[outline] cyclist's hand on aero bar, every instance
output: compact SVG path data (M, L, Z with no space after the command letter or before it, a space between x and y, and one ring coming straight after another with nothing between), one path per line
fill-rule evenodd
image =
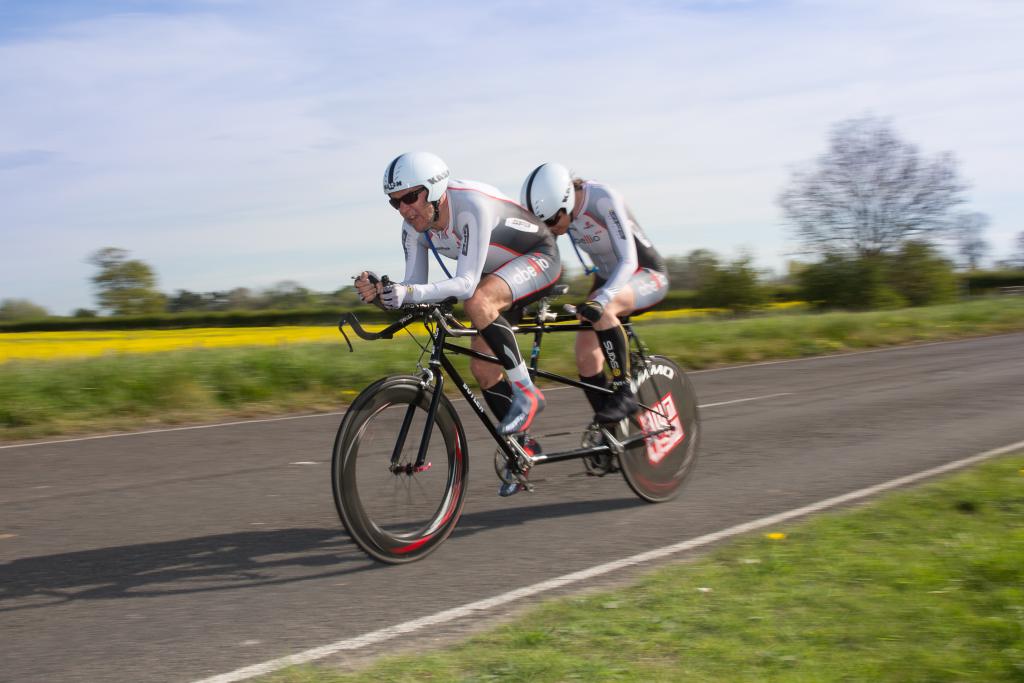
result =
M380 279L376 274L371 271L363 271L360 275L355 278L354 285L361 300L365 303L372 303L377 297L381 288L379 284Z
M598 322L604 313L604 305L597 301L589 300L578 305L576 309L576 314L581 320L585 320L594 323Z

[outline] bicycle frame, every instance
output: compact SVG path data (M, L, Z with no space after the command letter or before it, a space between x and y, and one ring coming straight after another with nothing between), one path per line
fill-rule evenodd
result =
M449 325L450 313L435 305L421 305L378 333L367 332L352 313L343 314L338 326L350 349L354 350L344 330L346 323L363 339L392 339L395 333L419 319L423 322L432 340L431 355L421 383L425 387L433 380L434 388L416 461L410 469L417 470L430 466L425 463L433 424L443 390L445 373L455 382L458 389L510 463L521 470L520 462L526 463L526 467L599 455L620 455L633 444L674 429L671 424L651 432L638 434L619 441L604 426L600 427L605 440L602 444L554 453L527 454L515 439L501 434L472 390L446 355L445 351L493 363L501 364L497 357L448 342L449 337L476 336L477 330ZM541 342L544 334L555 332L572 332L591 328L576 321L576 317L561 317L548 313L543 305L532 325L516 326L515 331L521 334L534 334L530 363L531 376L544 378L566 385L607 394L614 393L611 389L592 386L568 377L540 369L538 365ZM402 425L392 458L392 471L396 468L412 419L414 408L410 407ZM631 322L624 325L642 360L646 355L642 344L633 332ZM640 408L665 417L661 410L641 404Z

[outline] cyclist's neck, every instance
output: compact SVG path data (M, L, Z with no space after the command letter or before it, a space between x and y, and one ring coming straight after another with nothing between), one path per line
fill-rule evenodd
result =
M429 224L428 229L440 232L444 231L450 225L450 209L447 192L439 200L437 215L433 221Z

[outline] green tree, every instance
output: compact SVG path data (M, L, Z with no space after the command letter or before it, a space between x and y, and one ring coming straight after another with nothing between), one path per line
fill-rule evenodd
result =
M166 300L166 310L170 313L176 313L190 311L198 311L207 310L207 306L205 301L203 295L192 291L179 289Z
M892 287L913 306L922 306L949 302L955 300L957 292L957 282L952 263L941 256L936 248L926 242L911 241L904 244L899 253L891 258L888 276L888 280Z
M714 252L704 249L695 249L684 257L675 256L666 258L666 264L671 289L696 291L706 288L718 271L720 262L718 257Z
M727 308L734 312L745 312L765 303L767 296L765 290L760 284L757 270L753 267L751 257L745 255L724 266L716 269L709 275L706 283L698 290L699 298L704 305L719 308Z
M0 322L11 322L25 320L44 318L50 315L47 309L28 300L23 299L8 298L0 301Z
M263 292L264 303L267 308L277 310L284 310L310 307L314 304L315 298L314 293L295 281L285 280L275 284Z
M120 248L107 247L95 252L87 261L99 268L99 272L92 278L99 307L108 311L115 315L132 315L163 312L165 304L165 296L156 289L156 277L152 268L141 260L129 259L129 252Z
M906 305L906 300L887 283L889 266L884 255L878 255L857 257L839 253L828 253L821 261L807 266L796 275L802 298L818 308L838 308L856 310L879 308L898 308Z

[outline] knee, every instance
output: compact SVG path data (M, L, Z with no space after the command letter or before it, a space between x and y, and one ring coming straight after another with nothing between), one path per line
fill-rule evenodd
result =
M602 331L610 329L620 324L618 316L623 314L621 308L612 303L604 311L600 319L593 325L594 331Z
M494 321L500 315L502 308L501 302L497 297L491 296L487 291L479 291L464 302L464 308L467 315L478 329L482 328Z
M464 302L464 308L468 316L474 320L481 320L485 319L489 321L497 317L498 311L493 302L486 292L478 290L475 294Z
M463 304L464 309L468 315L472 316L480 312L482 307L480 294L478 292L464 301Z

